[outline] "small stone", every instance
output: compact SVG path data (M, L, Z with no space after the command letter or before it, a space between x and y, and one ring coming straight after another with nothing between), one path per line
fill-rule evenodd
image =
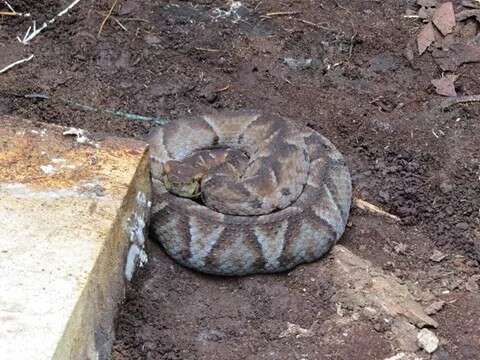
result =
M445 302L440 300L441 301L437 301L429 305L425 310L425 312L428 314L426 315L431 315L435 314L441 310L442 310L445 304Z
M469 229L469 225L468 224L464 222L461 222L456 224L456 227L458 230L465 231Z
M449 354L448 352L440 347L432 356L431 360L448 360L450 359Z
M405 255L407 250L407 245L403 243L397 243L399 244L395 245L394 250L397 253L403 255Z
M305 70L311 68L316 65L318 65L318 61L316 61L313 59L307 59L301 58L297 59L288 57L283 59L283 63L287 65L290 69L295 70Z
M280 334L278 338L290 337L288 336L293 336L297 338L306 337L310 337L314 335L314 333L312 330L303 328L300 326L296 324L291 323L287 323L287 329Z
M431 256L430 255L430 260L436 262L440 262L447 257L446 256L446 255L440 251L438 250L434 250Z
M161 43L161 39L157 36L149 34L145 36L144 39L147 44L152 45L160 44Z
M428 353L433 353L437 349L439 344L439 340L437 337L433 332L429 330L424 328L418 333L417 337L418 345Z
M471 292L477 293L480 292L479 279L480 281L480 275L477 274L470 277L466 284L466 289Z
M217 101L218 97L219 97L217 91L212 87L214 86L207 86L202 90L200 94L208 103L212 104Z
M446 194L452 191L453 189L453 185L445 181L441 183L440 186L439 185L441 191L445 194Z

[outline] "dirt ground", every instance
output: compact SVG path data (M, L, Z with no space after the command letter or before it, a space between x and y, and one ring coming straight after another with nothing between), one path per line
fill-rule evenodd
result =
M480 359L480 294L478 281L480 254L480 102L463 104L441 109L442 97L436 94L430 81L443 75L430 50L410 61L403 54L423 25L419 19L404 17L408 9L416 11L415 1L400 0L246 0L232 4L225 0L175 1L120 0L100 35L99 26L110 8L111 1L83 1L25 47L15 39L23 35L32 21L21 17L0 16L0 68L35 53L35 58L0 75L0 113L83 128L88 130L142 138L148 131L151 124L78 109L60 98L94 107L176 119L186 114L212 110L253 108L278 113L303 123L329 137L345 156L353 175L354 195L402 218L399 223L352 208L349 226L340 244L407 284L416 284L425 294L416 299L425 306L442 299L446 305L433 316L440 326L434 330L441 344L432 356L417 348L418 359ZM335 287L327 273L328 259L300 267L286 274L233 278L215 278L194 273L172 262L157 244L150 243L150 262L133 281L119 316L113 354L114 360L133 359L385 359L401 352L388 321L349 315L340 310ZM16 10L34 13L37 24L62 10L70 1L11 0ZM474 63L458 66L456 88L459 95L480 94L480 65ZM314 336L280 336L290 323L314 329ZM438 262L429 259L436 249L446 256ZM50 100L24 97L29 94L49 94ZM273 12L291 12L287 14L264 16Z

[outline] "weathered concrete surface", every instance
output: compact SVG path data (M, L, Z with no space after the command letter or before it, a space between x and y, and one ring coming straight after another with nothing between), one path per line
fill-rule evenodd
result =
M0 116L0 272L2 276L0 283L0 359L102 359L108 356L113 333L113 319L116 308L124 293L125 279L131 277L135 267L146 261L144 246L144 235L150 204L150 183L147 145L138 141L112 138L92 139L75 130L65 133L66 128L29 122Z

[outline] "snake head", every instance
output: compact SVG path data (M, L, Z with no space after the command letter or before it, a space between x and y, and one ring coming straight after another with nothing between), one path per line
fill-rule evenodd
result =
M168 191L180 197L193 198L200 196L200 185L203 175L196 170L194 166L177 161L169 161L164 164L163 179L163 183Z

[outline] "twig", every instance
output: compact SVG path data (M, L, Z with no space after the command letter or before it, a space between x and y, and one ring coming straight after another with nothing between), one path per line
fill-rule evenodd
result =
M117 18L113 17L111 18L118 24L120 28L126 32L128 32L128 30Z
M361 199L354 197L353 202L355 206L362 210L368 211L375 214L381 215L387 217L396 221L401 221L401 220L398 216L391 214L372 204Z
M464 103L476 102L480 102L480 95L472 95L468 96L462 96L451 98L446 100L441 103L441 108L444 110L454 105Z
M303 19L295 19L295 20L310 26L320 29L328 31L337 32L337 30L323 26L319 24Z
M269 17L282 16L295 15L300 14L300 11L279 11L277 12L271 12L264 15L261 17Z
M48 21L43 23L41 27L37 29L36 25L36 21L33 21L33 25L29 27L22 40L21 38L17 36L17 38L22 44L26 45L37 36L46 28L50 25L54 23L58 18L63 16L64 15L82 0L74 0L72 3L59 13L51 19Z
M224 87L215 91L217 93L223 92L229 90L231 86L229 85L228 85Z
M20 64L30 61L34 56L33 54L26 58L22 59L15 62L7 66L0 70L0 74L1 74Z
M20 13L14 10L14 8L6 1L4 1L5 5L9 8L10 12L0 12L0 16L16 16L25 17L29 17L32 15L29 13Z
M354 42L357 35L356 31L352 36L350 40L349 54L347 60L348 61L350 60L353 54Z
M107 21L112 14L113 11L117 4L118 0L114 0L110 9L107 15L103 20L99 29L98 34L99 36L103 30L104 27Z
M223 50L216 49L206 48L198 47L193 48L198 51L213 52L220 52Z

